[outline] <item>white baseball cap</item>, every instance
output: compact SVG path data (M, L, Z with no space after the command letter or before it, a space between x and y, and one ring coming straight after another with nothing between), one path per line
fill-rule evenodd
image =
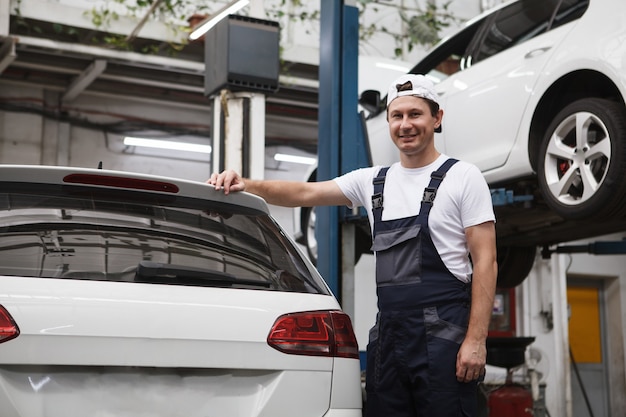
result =
M397 97L413 95L414 96L424 98L439 104L438 96L434 88L434 84L423 75L415 74L404 74L395 80L389 87L387 98L387 107ZM405 84L410 83L409 86Z

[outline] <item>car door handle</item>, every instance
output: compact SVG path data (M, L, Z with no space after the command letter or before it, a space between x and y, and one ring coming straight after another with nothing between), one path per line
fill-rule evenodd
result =
M524 57L526 59L530 59L538 56L544 53L550 49L552 48L550 47L543 47L541 48L535 49L528 52Z

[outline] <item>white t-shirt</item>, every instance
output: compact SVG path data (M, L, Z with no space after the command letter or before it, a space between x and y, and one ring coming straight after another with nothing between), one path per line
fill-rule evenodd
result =
M490 190L483 176L477 167L466 162L459 161L451 167L438 189L429 217L429 227L433 242L443 262L458 279L464 282L470 282L472 270L468 257L468 250L464 230L468 227L495 220ZM449 158L442 154L437 160L428 166L412 169L404 168L398 163L393 164L388 170L384 187L382 221L414 216L419 213L424 189L430 183L430 175ZM373 193L373 180L378 173L381 166L356 170L336 178L335 181L354 207L363 206L367 211L371 228L373 221L371 198Z

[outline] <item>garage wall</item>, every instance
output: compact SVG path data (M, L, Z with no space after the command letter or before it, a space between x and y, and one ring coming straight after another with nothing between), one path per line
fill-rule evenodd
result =
M210 157L186 154L147 152L131 147L123 146L123 134L107 133L104 129L105 125L127 125L129 130L148 124L161 124L165 130L170 127L187 127L191 129L208 129L207 121L210 116L210 108L200 109L168 107L161 104L126 101L106 97L82 96L74 102L64 105L74 119L71 123L63 120L68 115L59 115L57 120L33 113L0 111L0 163L62 165L86 167L97 167L101 160L104 168L130 171L167 176L174 176L192 180L205 181L211 173ZM37 88L4 84L0 82L0 99L4 102L18 102L31 107L36 112L58 113L58 94ZM93 127L80 127L78 120L82 120ZM203 139L210 144L208 137ZM204 138L198 136L197 141Z
M0 111L0 163L13 163L40 164L42 157L42 148L43 118L36 115L25 113L12 113ZM43 101L43 91L40 89L18 88L12 87L8 85L0 83L0 101L5 102L13 98L26 100Z

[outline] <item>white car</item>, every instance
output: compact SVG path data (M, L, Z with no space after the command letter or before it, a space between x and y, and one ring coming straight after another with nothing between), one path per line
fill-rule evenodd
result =
M224 194L203 183L96 169L0 165L0 408L3 417L174 416L361 417L362 397L358 348L350 320L316 270L269 215L265 202L247 193Z
M434 81L444 110L443 131L436 135L437 147L447 154L475 164L480 168L492 188L496 209L500 272L498 280L500 286L515 286L526 276L535 258L536 246L547 245L626 229L624 218L626 203L626 44L623 40L626 4L623 0L519 0L505 3L467 22L457 33L442 41L409 72L426 75ZM398 159L397 150L389 138L384 101L378 92L363 92L360 103L371 112L367 125L373 165L389 165Z

